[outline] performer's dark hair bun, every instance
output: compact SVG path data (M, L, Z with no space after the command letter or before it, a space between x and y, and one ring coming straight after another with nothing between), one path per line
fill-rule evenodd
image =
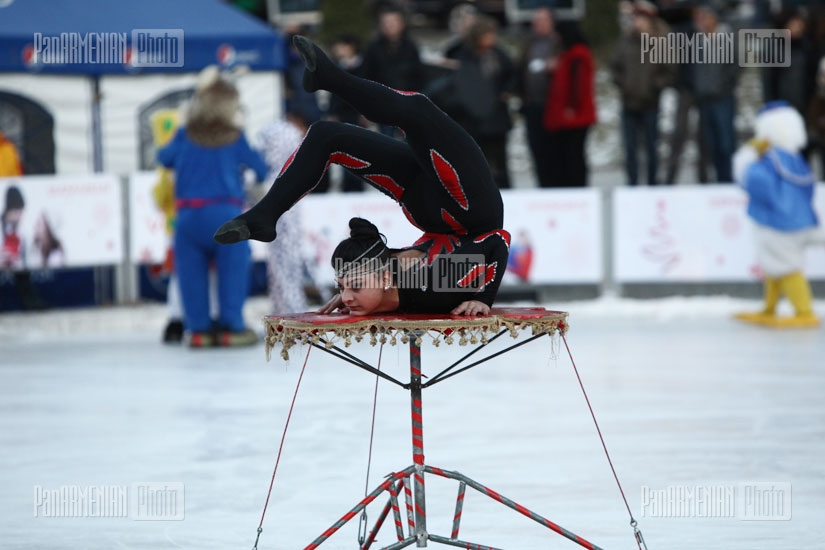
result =
M361 239L376 240L381 239L382 236L375 225L366 219L360 218L353 218L349 221L350 233L350 238L355 239Z
M358 264L365 264L370 261L385 264L390 258L390 252L386 244L386 238L373 223L365 219L359 218L353 218L349 221L350 237L344 240L337 246L332 255L331 262L336 272L340 271L343 265L351 263Z

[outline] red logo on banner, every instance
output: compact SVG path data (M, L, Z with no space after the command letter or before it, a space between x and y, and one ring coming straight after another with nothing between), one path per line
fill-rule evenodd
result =
M135 57L134 52L134 48L127 48L124 50L122 63L127 67L132 65L134 57Z
M228 44L222 44L217 51L217 60L220 65L225 66L229 66L235 62L236 56L235 48Z
M33 44L27 44L23 49L21 55L22 60L24 64L27 68L31 68L38 67L39 65L36 53Z

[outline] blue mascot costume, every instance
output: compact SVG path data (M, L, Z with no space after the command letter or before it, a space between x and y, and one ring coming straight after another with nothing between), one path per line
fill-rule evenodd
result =
M818 326L819 320L812 310L812 293L808 282L803 273L806 247L824 240L813 205L813 196L816 183L814 175L800 152L806 144L805 126L800 114L785 101L774 101L763 106L756 119L756 136L736 153L733 160L735 179L749 195L748 214L754 223L758 263L764 274L764 307L762 311L736 314L736 319L774 328L812 327ZM782 317L776 316L776 307L783 294L796 310L794 316Z
M262 157L250 147L241 130L239 94L235 85L223 77L215 66L201 72L185 126L178 131L170 143L157 153L160 164L175 171L175 206L177 213L174 244L176 265L184 313L184 325L190 336L189 341L193 347L220 345L247 345L256 342L255 334L246 327L241 313L248 292L250 263L250 250L247 242L222 247L213 242L212 235L223 222L240 214L244 203L243 171L253 169L259 182L267 176L267 167ZM215 266L218 278L219 319L210 319L208 276L211 263Z

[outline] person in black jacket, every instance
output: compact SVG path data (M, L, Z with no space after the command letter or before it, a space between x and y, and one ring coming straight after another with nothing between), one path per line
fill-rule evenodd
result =
M456 119L478 143L488 162L495 181L500 188L510 188L510 182L506 148L508 134L512 126L508 103L509 96L515 91L517 74L513 63L506 52L497 45L498 35L498 23L488 16L478 16L467 31L467 37L463 46L454 51L453 55L459 66L454 77L456 99L448 113Z
M363 77L398 90L411 91L420 91L425 83L424 70L417 45L408 35L404 15L400 9L391 6L383 9L378 16L378 34L366 47L363 63ZM392 136L396 135L395 127L381 124L380 129L383 134Z

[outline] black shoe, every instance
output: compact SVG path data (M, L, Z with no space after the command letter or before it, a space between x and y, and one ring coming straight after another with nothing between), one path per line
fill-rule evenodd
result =
M163 337L163 342L170 344L178 344L182 342L184 330L183 323L179 320L170 320L164 330Z
M265 242L271 242L275 240L276 236L276 232L274 226L263 226L255 224L250 226L246 220L242 218L236 218L223 224L214 234L213 239L220 244L231 244L250 239Z
M302 82L304 89L308 92L315 92L321 88L318 77L318 67L326 62L332 64L324 53L312 42L308 39L299 35L293 36L293 44L301 57L305 65L305 69Z

